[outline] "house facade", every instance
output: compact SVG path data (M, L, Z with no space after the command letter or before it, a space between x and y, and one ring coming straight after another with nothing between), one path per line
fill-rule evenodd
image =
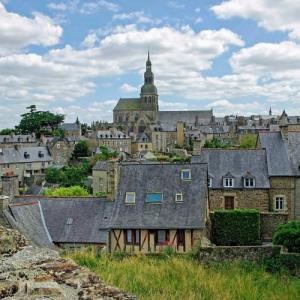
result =
M209 200L209 208L212 212L219 209L252 208L257 209L261 212L267 212L270 210L269 197L270 184L269 180L265 150L257 150L259 149L247 150L217 149L203 149L200 155L191 157L193 162L204 162L208 164L208 178Z
M127 164L123 163L120 168L120 181L118 193L115 202L110 227L110 240L109 242L111 251L148 252L158 252L168 246L173 247L176 251L183 252L189 251L196 244L207 234L207 229L206 225L208 216L207 203L207 168L206 164L163 164L147 163L143 164L129 163Z

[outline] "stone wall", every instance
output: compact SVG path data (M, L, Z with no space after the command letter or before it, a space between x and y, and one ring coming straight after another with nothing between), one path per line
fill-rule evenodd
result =
M266 212L269 211L269 191L266 189L238 189L240 190L234 189L229 190L223 189L217 190L213 189L209 189L209 208L211 212L215 210L224 208L224 199L226 196L230 196L234 197L234 202L235 208L250 208L257 209L262 212Z
M275 230L279 225L287 222L288 220L288 214L286 213L274 213L270 212L268 213L262 213L260 214L261 228L261 236L262 240L267 241L271 241L272 239L273 234Z
M203 247L199 248L197 255L200 262L206 263L228 261L243 260L247 261L258 262L265 256L271 256L274 252L278 251L279 246L212 246L210 247Z
M59 257L58 252L48 249L35 247L28 245L23 237L15 230L9 230L0 226L0 299L20 299L24 300L45 299L60 300L65 299L84 300L91 299L95 300L106 299L133 300L137 298L128 294L106 284L97 276L86 269L75 264L72 260Z

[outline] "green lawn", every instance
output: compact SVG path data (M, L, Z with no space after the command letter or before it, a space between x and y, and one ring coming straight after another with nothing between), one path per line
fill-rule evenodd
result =
M110 284L118 287L136 295L141 299L159 300L166 299L175 300L190 299L212 299L216 300L251 299L255 299L259 300L266 299L271 300L276 299L280 300L295 299L300 299L300 279L281 274L274 275L266 272L261 268L255 265L248 263L228 263L218 264L209 267L199 264L190 258L177 256L167 258L144 256L137 256L124 258L110 257L106 255L97 256L90 252L75 252L67 255L81 265L87 267L98 274L103 280Z

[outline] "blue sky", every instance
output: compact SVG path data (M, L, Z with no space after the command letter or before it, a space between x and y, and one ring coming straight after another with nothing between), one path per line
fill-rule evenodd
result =
M68 121L75 120L76 116L85 123L94 120L112 120L112 110L119 97L138 97L143 78L147 51L149 47L159 96L161 110L213 109L216 115L237 114L266 114L271 106L274 114L280 114L284 108L291 115L300 114L300 19L300 3L296 0L273 1L269 0L185 1L163 1L57 0L0 0L0 128L17 125L20 115L29 104L35 104L41 109L46 109L65 114Z

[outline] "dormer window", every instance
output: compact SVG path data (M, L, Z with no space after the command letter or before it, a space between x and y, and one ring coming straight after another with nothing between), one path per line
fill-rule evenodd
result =
M208 177L208 182L207 180L208 184L208 187L211 188L212 186L212 178L210 177Z
M247 188L255 187L255 178L244 178L244 187Z
M223 186L226 187L234 187L234 179L232 178L223 178Z
M161 193L147 193L146 202L149 203L161 203L163 199L163 194Z
M187 170L181 170L181 179L184 180L191 180L191 170L189 169L185 169Z
M126 192L125 201L126 204L135 204L135 192Z
M183 202L183 194L181 193L176 193L175 198L175 202Z

